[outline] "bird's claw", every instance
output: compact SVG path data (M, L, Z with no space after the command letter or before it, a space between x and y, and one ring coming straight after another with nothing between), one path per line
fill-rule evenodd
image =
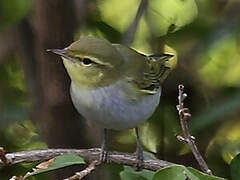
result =
M143 165L144 161L143 152L138 150L138 148L135 154L136 154L136 163L135 167L136 171L141 171L143 169Z
M108 151L101 149L99 160L101 163L110 163L110 159L108 157Z
M107 162L108 156L108 152L104 150L101 150L100 154L99 161L103 163Z

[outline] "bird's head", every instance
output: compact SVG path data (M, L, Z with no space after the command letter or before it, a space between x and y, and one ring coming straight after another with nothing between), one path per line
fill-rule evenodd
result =
M63 60L64 65L71 79L75 84L79 85L84 88L95 88L105 86L110 84L120 78L121 73L120 73L122 65L124 61L121 55L115 48L111 43L106 40L92 37L84 37L75 42L74 42L68 47L64 49L51 49L47 50L59 55L60 55Z

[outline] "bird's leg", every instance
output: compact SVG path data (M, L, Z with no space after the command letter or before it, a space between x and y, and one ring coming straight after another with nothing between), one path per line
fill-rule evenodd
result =
M107 130L105 127L103 133L103 138L101 146L100 159L99 157L100 162L108 162L108 153L106 149L106 145L107 135Z
M137 162L136 166L137 170L138 171L142 170L144 157L143 156L143 150L140 139L138 129L138 127L136 127L135 130L137 143L136 154L137 158Z

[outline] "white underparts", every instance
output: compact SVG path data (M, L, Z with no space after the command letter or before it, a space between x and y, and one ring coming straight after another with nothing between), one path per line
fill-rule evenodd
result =
M146 94L142 94L140 97L135 93L127 82L119 81L114 84L110 86L102 87L94 90L88 89L84 89L80 88L72 82L71 87L71 95L73 103L78 112L91 122L108 129L122 130L136 127L140 124L144 122L152 115L159 103L160 99L161 91L161 87L156 94L152 95Z

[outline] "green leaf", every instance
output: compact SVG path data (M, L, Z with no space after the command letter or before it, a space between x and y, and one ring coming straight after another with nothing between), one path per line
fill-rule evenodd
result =
M239 180L240 174L240 152L238 155L234 157L235 158L231 161L230 165L230 168L232 180Z
M68 155L63 155L59 156L54 159L52 159L46 162L45 163L44 161L45 165L41 165L46 167L46 163L48 167L35 170L32 172L27 173L24 177L24 178L28 178L28 177L42 173L48 172L54 170L65 167L73 165L81 164L85 164L85 163L84 159L76 155L70 154L66 154ZM41 164L43 164L42 162Z
M168 33L169 32L174 32L180 29L184 26L190 23L197 17L198 11L197 6L194 0L160 0L162 1L156 0L151 0L153 1L149 1L149 7L148 9L149 19L153 28L154 33L158 36L162 36Z
M215 88L223 86L235 87L239 87L240 74L239 72L240 64L239 57L240 59L239 48L239 41L235 38L239 34L230 31L222 35L221 34L221 38L217 37L212 37L212 42L211 40L203 53L198 57L196 61L196 65L201 68L198 68L198 72L201 77L201 80L205 83L210 87L214 87ZM222 78L216 78L222 75L223 74Z
M99 0L97 1L99 10L101 15L101 19L105 22L111 26L115 29L121 32L124 32L134 18L138 8L138 6L140 2L139 0L130 0L132 1L126 0L121 0L121 3L118 2L120 1L112 0L107 0L101 1Z
M195 169L191 168L187 168L183 166L179 165L173 165L175 166L170 166L162 169L156 172L153 178L153 180L163 180L161 179L168 180L185 180L188 178L191 180L225 180L222 178L217 177L213 176L210 176L199 171Z
M214 176L211 176L195 169L190 167L188 168L187 168L190 172L201 180L226 180L226 179Z
M188 171L188 169L183 166L178 165L174 165L174 166L167 167L160 170L156 172L153 178L153 180L162 180L160 179L169 180L186 180L188 176L191 180L199 180L198 178Z
M120 171L120 176L121 180L152 180L152 178L154 174L154 172L149 170L145 170L145 169L141 171L135 171L132 167L126 166L124 166L124 169L121 173Z

